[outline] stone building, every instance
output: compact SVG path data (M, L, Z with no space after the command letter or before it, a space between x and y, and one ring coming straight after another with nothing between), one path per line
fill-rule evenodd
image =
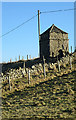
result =
M60 54L62 58L63 54L64 53L68 53L69 51L69 44L68 33L65 32L60 29L53 24L53 25L40 35L40 39L39 43L40 47L40 57L44 56L45 58L54 57L55 57Z

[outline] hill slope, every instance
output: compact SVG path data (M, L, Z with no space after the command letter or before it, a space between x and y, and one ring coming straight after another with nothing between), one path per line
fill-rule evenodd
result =
M55 77L54 79L50 79L47 81L42 82L33 86L27 86L22 90L14 91L14 92L7 95L6 98L3 98L2 103L3 104L2 109L2 117L5 118L36 118L69 118L74 118L75 120L75 103L74 94L75 90L74 83L75 79L76 71L73 72L67 75L63 75L62 77Z

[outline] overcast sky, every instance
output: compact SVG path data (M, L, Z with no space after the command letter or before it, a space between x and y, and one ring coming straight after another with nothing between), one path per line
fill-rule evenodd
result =
M19 55L21 56L21 59L23 55L25 60L28 53L29 56L30 54L32 58L34 57L38 57L39 53L39 48L38 31L38 21L37 15L35 18L25 24L14 31L6 35L2 38L2 61L8 62L10 59L11 58L14 62L16 57L17 57L17 60ZM35 15L36 15L38 10L40 10L40 12L49 11L62 10L66 9L70 9L74 8L74 3L72 2L45 2L41 3L27 2L29 3L23 2L4 2L6 3L2 3L2 34L4 34L11 30L12 29L26 21ZM40 14L40 33L44 32L47 29L53 24L54 24L58 27L64 31L68 33L69 41L69 52L70 50L70 46L72 46L74 51L74 12L73 10L69 10L69 11L56 12L52 12L43 14Z

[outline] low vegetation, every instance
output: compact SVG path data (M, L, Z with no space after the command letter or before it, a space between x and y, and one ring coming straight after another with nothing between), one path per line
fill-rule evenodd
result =
M12 82L12 87L10 92L9 87L8 81L3 82L2 85L2 118L39 118L60 118L64 118L75 119L76 115L75 114L75 96L74 92L75 92L74 82L76 77L75 78L76 72L76 71L74 68L71 71L68 65L65 70L64 67L60 72L52 71L47 72L47 76L45 80L43 74L33 76L31 79L31 83L29 85L28 82L27 77L25 78L17 79Z

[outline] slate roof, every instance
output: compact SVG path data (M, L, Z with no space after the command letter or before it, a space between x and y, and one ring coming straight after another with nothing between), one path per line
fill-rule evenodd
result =
M47 33L45 32L51 32L55 29L58 31L62 32L60 33L68 34L68 33L62 30L53 24L53 25L40 35Z

